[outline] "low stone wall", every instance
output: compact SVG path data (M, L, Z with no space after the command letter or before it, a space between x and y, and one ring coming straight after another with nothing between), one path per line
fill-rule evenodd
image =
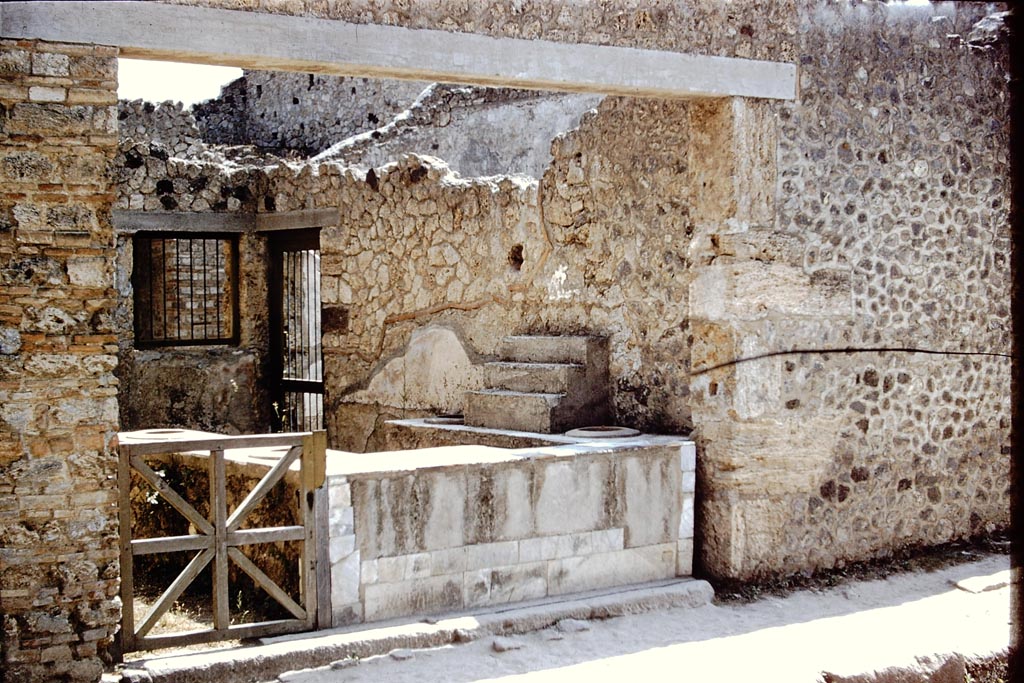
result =
M695 453L693 442L661 437L643 437L613 445L589 443L518 450L465 446L337 457L328 452L329 544L334 625L484 607L691 574L693 547L693 504Z

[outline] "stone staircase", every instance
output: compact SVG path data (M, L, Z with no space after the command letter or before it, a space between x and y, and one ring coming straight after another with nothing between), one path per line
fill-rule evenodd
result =
M509 336L502 341L498 354L505 360L486 363L484 370L487 389L467 392L464 407L465 424L480 427L541 433L560 433L577 427L604 424L609 420L609 402L608 341L604 338L589 336L528 336Z

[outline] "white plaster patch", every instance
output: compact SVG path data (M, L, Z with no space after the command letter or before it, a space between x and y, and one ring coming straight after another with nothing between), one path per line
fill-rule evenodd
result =
M452 330L439 327L426 327L414 331L404 355L390 361L374 375L366 389L353 394L352 401L383 404L413 409L427 409L442 412L461 412L464 392L482 387L482 372L473 364L458 338Z
M567 287L568 275L568 265L562 264L556 270L547 283L548 297L549 301L557 301L570 299L579 294L579 290Z

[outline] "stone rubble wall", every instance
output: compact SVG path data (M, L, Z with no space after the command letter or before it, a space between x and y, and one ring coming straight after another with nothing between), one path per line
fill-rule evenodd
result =
M695 429L702 454L702 562L712 575L746 579L831 566L888 553L893 547L946 541L989 532L1008 523L1008 395L1009 359L997 356L943 355L945 351L1007 354L1009 345L1005 46L975 52L952 36L967 34L986 8L820 8L810 4L800 14L801 98L795 103L728 101L688 104L609 99L554 145L552 166L535 188L508 180L458 180L428 158L342 176L342 222L337 233L325 233L326 304L343 308L326 331L331 437L353 451L366 447L385 418L457 411L462 390L479 385L479 359L492 356L496 340L509 333L589 332L611 336L616 421L650 431ZM519 245L525 257L518 270L509 257ZM937 354L873 350L918 347Z
M383 126L341 141L317 156L316 161L337 161L350 166L377 167L398 159L403 153L443 158L452 170L466 177L521 174L539 178L551 163L550 143L558 134L577 127L581 116L601 102L602 96L434 84L413 105Z
M121 231L118 236L117 286L119 297L116 311L119 335L119 399L122 430L174 427L188 428L227 434L268 432L271 423L270 400L266 386L268 343L267 248L265 239L247 233L239 237L239 280L240 340L238 345L193 346L184 345L141 350L134 347L134 294L131 277L133 266L132 233ZM149 212L158 215L169 212L213 213L225 216L254 214L264 178L256 169L174 157L159 143L139 143L123 138L116 158L117 180L116 209Z
M370 171L344 171L331 165L275 172L266 192L273 209L341 206L340 223L323 232L327 409L332 445L354 451L371 448L385 419L460 411L463 392L481 385L480 367L506 333L598 333L611 337L615 420L648 431L696 431L702 454L702 562L712 575L747 578L839 565L848 560L885 555L893 546L936 543L992 530L1007 523L1008 410L1006 358L878 351L879 346L1008 353L1008 269L1005 45L976 51L959 41L989 8L969 6L822 8L806 2L791 25L801 67L801 97L793 104L730 100L690 103L609 98L552 146L552 165L540 180L459 178L440 161L412 156ZM801 353L732 362L797 349Z
M471 609L690 575L692 558L694 449L691 443L578 453L571 447L534 457L525 450L509 461L328 477L332 609L334 625ZM419 453L430 459L430 450Z
M133 140L145 143L153 143L158 145L170 155L181 158L195 157L204 151L206 145L197 127L194 115L179 103L170 101L156 104L140 100L120 100L118 104L118 132L122 141Z
M246 70L243 77L226 86L220 97L194 106L192 110L203 139L210 144L253 145L262 148L296 150L308 156L322 151L341 140L378 127L406 109L430 83L424 82Z
M687 148L691 113L684 103L609 98L573 132L554 141L554 162L540 182L519 178L460 179L438 160L412 156L368 173L338 172L341 224L322 233L325 367L332 443L348 450L363 450L384 418L461 411L464 391L482 386L481 359L495 356L499 341L508 334L543 333L609 335L615 419L646 431L681 432L690 429L685 382L674 368L689 355L686 336L688 200L695 177L677 152ZM642 177L632 170L649 169Z
M0 415L0 680L22 683L99 680L120 617L116 472L117 384L113 371L117 362L116 293L113 288L114 238L110 217L113 187L111 170L117 144L116 50L110 48L0 39Z

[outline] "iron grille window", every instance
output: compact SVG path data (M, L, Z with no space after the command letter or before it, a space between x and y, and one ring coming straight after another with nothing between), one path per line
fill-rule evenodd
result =
M133 237L133 271L135 339L137 346L197 345L204 344L232 344L238 342L238 237L233 235L140 233Z

